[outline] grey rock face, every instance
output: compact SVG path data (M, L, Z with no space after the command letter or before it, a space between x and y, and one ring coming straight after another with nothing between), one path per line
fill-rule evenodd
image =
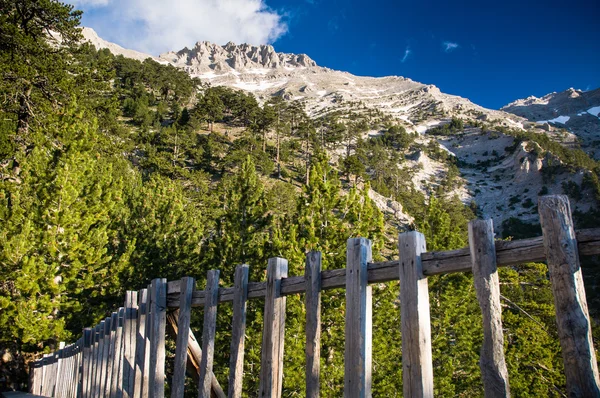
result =
M160 55L159 59L169 62L175 66L183 68L190 73L200 75L212 71L225 71L229 70L242 71L250 69L305 68L318 66L311 58L304 54L297 55L295 54L277 53L271 45L254 46L246 44L237 45L231 42L223 46L204 41L198 43L191 49L185 48L176 52L170 52Z
M582 147L585 150L597 159L600 159L600 149L597 144L600 140L600 88L589 91L582 91L571 88L562 92L548 94L542 98L530 97L516 101L504 106L501 110L523 117L537 124L546 131L552 131L551 125L557 129L565 129L577 136Z

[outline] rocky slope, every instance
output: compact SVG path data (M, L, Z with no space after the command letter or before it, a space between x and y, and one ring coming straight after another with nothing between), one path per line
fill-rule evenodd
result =
M515 101L501 108L502 110L525 118L532 122L545 126L546 130L566 129L577 136L582 147L596 159L600 159L600 88L589 91L582 91L571 88L562 92L549 94L540 98L533 96Z
M122 55L125 57L135 59L140 61L144 61L145 59L150 58L160 63L160 60L150 55L133 50L123 48L117 44L109 42L99 37L97 33L93 29L88 27L84 27L81 32L85 40L91 44L99 50L102 49L108 49L112 54L117 55Z
M561 163L550 155L540 155L540 148L534 144L516 141L513 137L517 131L547 135L567 146L575 146L580 139L586 149L596 154L597 138L600 134L600 89L586 93L574 90L550 94L540 99L532 97L512 103L499 110L486 109L464 98L443 93L437 87L394 76L376 78L359 76L318 66L309 56L279 53L270 45L257 46L228 44L222 46L200 41L192 48L163 54L154 60L171 64L212 85L221 85L252 92L261 103L274 95L302 104L308 115L315 118L335 111L339 114L367 115L372 124L363 139L381 134L384 119L387 123L402 125L408 131L420 134L417 142L425 146L432 143L453 156L460 172L459 185L449 195L457 195L467 204L475 201L484 217L493 217L498 231L503 220L514 217L526 222L537 222L536 202L539 193L563 193L563 182L572 181L581 186L584 172L545 172L548 165ZM421 190L432 190L447 176L449 164L434 160L426 150L408 155L398 166L409 171L414 186ZM89 31L86 36L97 48L108 48L111 52L138 59L150 57L104 41ZM402 213L401 205L372 192L381 208L402 224L410 223L410 217ZM452 117L464 120L465 129L447 135L429 134L432 128L449 123ZM592 193L585 192L573 205L574 209L585 211L595 205ZM339 149L333 148L331 154L334 162L344 154L341 144Z

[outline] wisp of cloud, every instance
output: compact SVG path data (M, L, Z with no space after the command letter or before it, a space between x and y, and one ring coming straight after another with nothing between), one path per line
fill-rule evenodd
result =
M443 48L444 46L444 51L447 52L451 52L459 47L459 44L457 43L446 41L442 43Z
M101 35L126 47L150 53L155 55L168 50L176 50L193 44L198 41L210 41L220 45L230 41L237 43L261 44L272 43L287 32L287 26L281 14L267 7L263 0L206 0L202 1L191 0L67 0L84 11L91 11L88 21Z
M412 52L409 46L407 46L405 50L404 56L403 57L401 61L401 63L404 63L408 58Z

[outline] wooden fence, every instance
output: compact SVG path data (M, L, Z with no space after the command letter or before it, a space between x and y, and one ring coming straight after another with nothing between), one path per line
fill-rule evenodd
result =
M234 287L219 288L219 270L209 271L205 290L196 290L194 278L188 277L169 283L164 279L155 279L147 289L127 292L124 306L93 328L84 329L82 338L35 362L31 367L30 392L39 395L57 397L107 397L130 398L163 397L165 385L165 333L168 326L176 336L176 351L170 388L172 398L182 397L186 370L198 383L199 397L241 397L242 389L246 304L248 299L265 298L259 397L281 397L282 387L286 295L304 292L306 303L306 397L319 397L321 290L341 287L346 289L345 358L345 397L371 397L371 344L372 328L371 283L400 280L400 299L402 347L404 397L433 397L433 381L429 301L427 275L473 271L474 283L483 318L484 336L480 362L486 397L510 397L509 379L504 357L498 267L533 261L547 261L554 300L569 397L600 397L600 384L578 255L600 254L600 229L574 231L567 196L548 196L540 198L539 208L543 237L516 241L494 241L492 220L476 220L469 224L469 248L442 252L427 252L424 236L417 231L399 234L399 261L372 263L370 240L360 238L348 239L346 269L321 271L321 253L308 252L304 276L287 277L287 259L273 258L268 261L267 282L248 282L248 265L236 267ZM229 381L226 395L212 372L216 324L217 305L223 302L233 302ZM201 347L190 328L191 307L204 306L204 322Z

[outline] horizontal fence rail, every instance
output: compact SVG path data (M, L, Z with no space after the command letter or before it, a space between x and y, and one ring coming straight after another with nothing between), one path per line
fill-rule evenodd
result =
M568 395L575 397L600 397L600 383L591 332L591 327L578 255L600 255L600 228L574 231L567 196L545 196L538 201L543 237L514 241L494 241L492 220L474 220L469 225L469 247L453 251L427 252L424 235L415 231L399 234L399 260L376 263L371 261L371 242L363 238L348 239L346 268L321 271L322 256L319 252L307 253L305 275L288 277L288 260L277 258L269 259L266 282L248 282L248 265L236 267L233 287L219 288L219 270L208 271L205 290L197 290L194 277L185 277L178 282L155 278L145 290L127 292L124 305L93 328L84 329L81 339L32 363L30 367L30 393L43 396L72 398L142 398L163 397L165 393L165 333L170 333L177 342L170 389L172 398L183 398L186 374L197 383L199 397L241 397L242 389L247 300L264 298L264 309L259 391L246 392L251 396L281 397L283 389L283 357L287 295L303 293L306 301L306 397L319 398L320 370L321 290L344 287L346 293L345 358L345 397L367 398L371 396L372 364L372 293L369 284L399 280L402 350L403 385L405 397L432 397L434 382L432 363L428 276L460 272L471 272L482 316L484 334L480 359L485 397L510 397L510 385L504 353L498 268L526 262L546 261L555 302L558 331L563 357ZM218 304L232 301L233 311L228 392L222 389L213 371L213 362ZM190 327L192 307L205 306L202 340L198 341Z
M541 237L512 241L496 241L496 255L498 267L507 267L529 262L541 262L546 261L542 236ZM461 249L438 252L427 252L422 254L423 274L428 276L472 271L470 248L466 247ZM375 263L371 262L367 264L368 283L378 283L398 280L398 260ZM593 255L600 254L600 228L594 228L576 231L579 253L583 255ZM321 289L326 290L346 287L346 268L342 269L326 270L321 272ZM304 276L295 276L281 280L281 295L304 293L306 289ZM167 286L168 297L166 306L176 309L179 305L180 281L170 281ZM266 282L249 282L248 287L248 299L264 298L266 293ZM235 288L219 288L219 302L232 302ZM192 307L204 306L205 294L204 290L194 290L192 300Z

